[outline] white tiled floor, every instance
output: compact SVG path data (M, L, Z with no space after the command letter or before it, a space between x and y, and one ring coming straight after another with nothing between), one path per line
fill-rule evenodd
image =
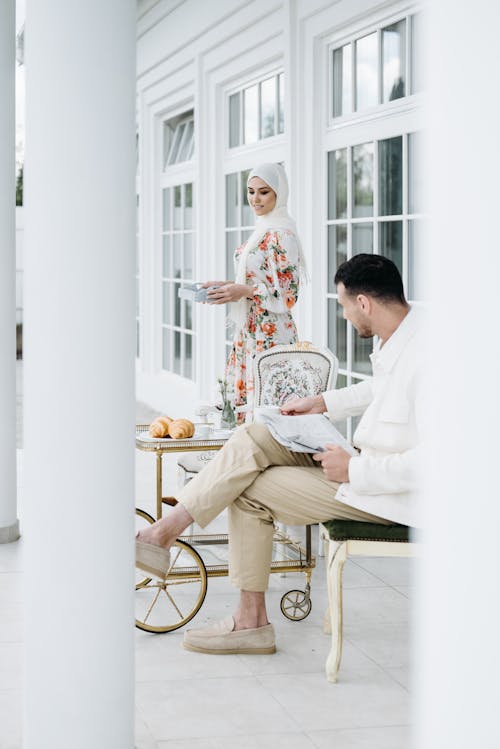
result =
M304 575L271 576L267 610L277 632L278 652L271 656L208 656L181 649L182 630L159 636L136 631L136 749L347 749L405 749L410 746L409 709L409 627L411 592L411 559L359 559L347 562L344 574L344 652L338 684L327 683L323 670L330 640L321 630L327 598L323 560L319 559L312 580L312 612L306 620L294 623L283 618L278 604L283 593L292 588L303 587ZM2 749L21 749L22 577L22 541L0 547L0 745ZM190 626L221 618L232 611L238 597L226 578L210 578L206 601ZM149 454L137 454L137 503L146 509L154 507L154 457ZM222 529L224 518L219 519L217 528Z

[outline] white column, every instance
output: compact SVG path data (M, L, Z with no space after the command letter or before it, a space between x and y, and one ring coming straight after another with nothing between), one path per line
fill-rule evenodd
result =
M500 114L496 85L500 72L498 37L499 10L497 4L482 0L473 4L442 0L428 4L429 37L423 51L428 59L430 150L427 162L427 185L432 194L432 228L427 268L430 290L428 329L428 396L430 436L426 472L429 476L425 494L426 543L419 595L417 712L419 749L500 747L500 722L498 718L498 676L500 672L500 606L498 600L500 502L498 426L500 422L499 289L500 267L498 227L500 154L499 142Z
M0 41L0 253L0 456L0 544L19 539L19 524L17 518L16 493L16 349L15 332L16 328L15 303L15 112L15 0L1 0Z
M26 15L25 354L25 550L25 749L131 749L133 745L133 578L134 494L135 194L135 0L84 0L68 3L63 0L29 0Z

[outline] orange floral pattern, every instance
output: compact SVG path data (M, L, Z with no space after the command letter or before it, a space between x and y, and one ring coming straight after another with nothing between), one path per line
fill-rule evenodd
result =
M291 344L297 342L297 330L290 311L297 301L299 289L298 258L298 248L295 235L287 230L267 231L258 247L250 252L247 259L246 283L255 285L254 295L248 311L247 325L239 338L235 340L228 358L225 377L227 381L234 384L234 406L247 406L246 421L251 420L253 403L253 372L252 361L254 354L280 344ZM245 244L235 250L235 264L237 264ZM245 420L245 413L240 413L237 418L239 423Z

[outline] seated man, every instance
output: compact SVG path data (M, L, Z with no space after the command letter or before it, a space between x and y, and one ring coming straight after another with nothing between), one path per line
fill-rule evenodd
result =
M360 452L355 458L336 445L319 454L293 453L274 440L266 426L258 423L241 426L207 466L180 491L177 505L169 514L138 534L136 555L137 567L164 578L169 566L169 547L194 520L203 528L227 507L229 516L229 577L240 590L240 601L236 613L213 626L185 632L184 648L206 653L275 653L274 630L267 617L265 602L272 552L273 528L275 521L296 525L316 523L334 518L383 523L414 524L412 504L416 478L417 414L417 368L418 350L416 314L406 302L400 275L395 265L385 257L360 253L339 267L335 277L339 301L345 318L350 321L362 338L379 337L372 356L373 378L347 388L288 402L281 412L291 414L326 413L334 421L353 415L363 414L352 440Z

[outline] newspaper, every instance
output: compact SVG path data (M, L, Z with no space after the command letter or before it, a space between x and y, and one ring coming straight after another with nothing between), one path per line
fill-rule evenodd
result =
M267 425L271 433L276 440L293 452L314 453L324 451L326 444L338 445L351 455L357 455L355 448L350 444L327 417L322 414L314 414L290 416L281 414L278 408L268 408L262 407L255 409L255 420Z

